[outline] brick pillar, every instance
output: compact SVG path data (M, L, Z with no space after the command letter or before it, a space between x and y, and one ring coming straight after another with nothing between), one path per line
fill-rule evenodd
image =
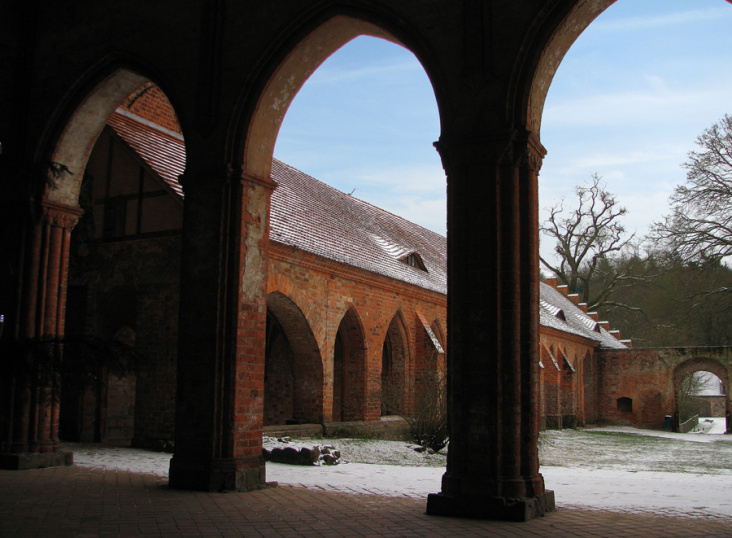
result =
M427 511L431 514L514 520L528 520L553 508L553 493L545 491L543 479L538 470L539 398L539 327L538 196L537 173L545 151L531 133L513 132L502 137L474 140L442 140L437 143L448 177L448 388L450 431L450 448L441 493L429 495Z
M59 434L60 363L64 333L69 253L71 232L82 213L80 209L43 200L40 219L31 227L24 263L20 318L17 333L19 341L10 363L6 364L8 371L5 428L1 435L0 450L3 454L1 467L12 468L41 467L71 463L71 455L57 454L59 447Z
M261 455L263 418L268 225L271 193L276 185L269 179L231 174L187 174L181 178L185 193L176 408L175 453L170 465L169 484L177 488L214 491L223 490L248 490L261 488L265 481L265 464Z

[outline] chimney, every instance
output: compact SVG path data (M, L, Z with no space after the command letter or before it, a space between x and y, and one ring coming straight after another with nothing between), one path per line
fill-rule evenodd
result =
M609 331L609 321L600 321L598 322L601 328L607 331Z
M558 285L556 289L564 295L565 297L568 296L568 286L566 285Z
M615 330L611 330L608 332L618 340L620 341L621 339L621 334L620 330L614 329Z
M579 295L577 294L570 294L567 296L572 302L572 303L576 305L576 307L579 303Z
M599 322L599 316L598 312L594 311L596 312L588 312L587 314L593 321L598 322Z
M545 283L553 288L557 289L557 285L558 281L556 276L551 276L553 277L547 277Z
M620 343L624 344L626 347L631 348L633 347L631 339L628 339L624 340L620 340Z
M587 303L579 303L579 308L585 313L587 313Z

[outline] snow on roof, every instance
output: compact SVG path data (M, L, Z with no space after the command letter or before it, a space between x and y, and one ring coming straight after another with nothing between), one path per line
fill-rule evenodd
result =
M596 341L603 347L618 349L627 348L620 341L603 328L570 300L555 288L545 283L540 283L540 321L542 325L587 338ZM560 319L556 314L559 310L564 313L565 320Z
M278 185L272 196L270 219L270 240L339 262L442 294L447 294L447 245L445 237L329 186L278 160L273 160L271 177ZM184 141L181 136L137 117L119 108L108 121L108 125L182 198L183 192L177 178L184 172L186 159ZM541 283L540 320L542 325L588 338L599 343L601 347L620 348L626 347L553 287ZM405 258L416 253L425 269L405 263Z
M277 160L272 161L272 178L278 185L273 194L270 222L270 239L327 258L440 293L445 294L447 289L446 239L442 236L331 187ZM418 254L426 270L405 263L403 257L414 252Z

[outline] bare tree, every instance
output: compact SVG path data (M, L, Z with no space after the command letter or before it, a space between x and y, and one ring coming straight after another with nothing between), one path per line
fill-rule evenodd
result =
M732 117L726 114L721 121L713 125L697 138L698 151L691 151L688 155L688 161L683 165L687 170L687 183L677 187L670 199L672 205L671 212L663 221L654 225L653 234L656 239L664 242L686 262L717 261L732 255ZM726 288L715 291L728 292L732 289Z
M588 308L594 310L610 302L612 294L619 289L632 285L640 279L644 280L648 277L643 275L644 260L633 241L635 234L627 235L621 221L627 210L619 205L615 197L601 183L601 178L593 173L591 184L576 187L576 191L579 204L576 209L564 210L564 201L549 209L549 217L539 229L542 233L555 241L554 250L558 257L558 264L541 256L540 260L544 266L555 273L561 282L569 286L570 293L579 293L583 302L588 303ZM618 303L613 306L626 306Z

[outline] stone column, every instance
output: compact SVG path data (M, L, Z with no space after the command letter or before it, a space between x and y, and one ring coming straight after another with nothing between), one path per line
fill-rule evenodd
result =
M71 454L57 454L59 447L60 364L64 334L69 253L71 232L82 214L81 209L46 201L40 204L41 216L31 229L24 263L21 308L18 333L20 340L13 356L4 359L14 362L3 365L9 374L6 426L0 451L2 455L2 467L17 468L43 467L71 463Z
M429 496L427 510L430 514L448 515L524 521L553 508L553 493L545 491L543 479L538 470L539 398L539 323L538 196L537 175L545 150L530 132L513 131L502 136L473 140L443 139L436 144L447 172L448 190L448 384L450 439L447 470L443 477L441 493Z
M187 173L181 179L185 194L177 380L175 454L171 461L169 480L171 487L211 491L258 489L265 483L265 464L261 454L263 417L268 227L271 194L276 185L269 179L233 173Z

